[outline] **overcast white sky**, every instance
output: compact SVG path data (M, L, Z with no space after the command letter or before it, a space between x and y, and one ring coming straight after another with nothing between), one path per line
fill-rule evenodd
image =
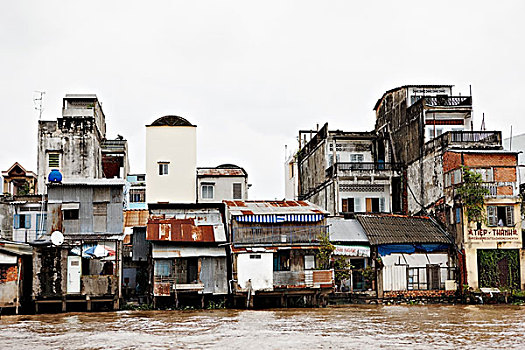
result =
M181 115L198 126L198 166L214 166L224 163L234 163L246 168L252 186L249 196L253 199L284 198L283 168L285 144L295 148L298 130L329 122L330 128L357 131L373 129L375 117L372 108L384 91L405 84L454 84L456 93L467 94L472 83L475 128L479 128L482 112L486 115L487 129L499 129L507 138L512 124L514 134L525 133L524 112L521 104L525 95L525 1L305 1L157 1L143 2L121 1L2 1L0 12L0 168L5 171L16 161L36 172L37 113L33 105L34 90L45 91L43 119L53 120L60 116L62 99L66 93L95 93L103 104L108 130L108 139L122 134L129 142L131 172L144 172L145 125L166 114Z

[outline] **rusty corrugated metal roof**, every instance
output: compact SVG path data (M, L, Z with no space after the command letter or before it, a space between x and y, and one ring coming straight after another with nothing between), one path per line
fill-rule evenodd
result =
M198 168L197 171L197 176L201 177L210 176L212 177L217 176L246 176L246 174L243 169L235 168L235 169L203 168Z
M147 210L127 210L125 211L124 212L124 227L138 227L142 226L143 227L147 226L148 219L149 215L149 211Z
M299 215L310 214L328 214L328 212L316 205L307 201L295 201L289 200L275 201L247 200L245 201L223 201L232 215L244 215L287 214L295 214Z

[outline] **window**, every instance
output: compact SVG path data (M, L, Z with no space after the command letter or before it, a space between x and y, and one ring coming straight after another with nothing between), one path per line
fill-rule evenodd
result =
M355 205L354 198L347 198L342 200L342 212L355 212Z
M63 220L78 220L79 218L79 209L67 209L63 210Z
M294 164L295 163L291 162L289 164L289 177L290 179L294 177Z
M356 162L360 163L364 161L364 155L362 154L350 154L350 162Z
M233 183L233 199L242 199L242 184L240 183Z
M329 164L328 165L329 167L333 165L334 161L333 163L333 154L329 154L329 158L328 160ZM340 161L340 155L338 154L336 154L336 163L339 163Z
M261 255L259 254L250 254L250 259L261 259Z
M159 175L168 175L168 169L169 163L167 162L160 162L158 163L159 169Z
M36 230L40 232L45 232L47 229L47 214L37 214L36 217Z
M274 271L290 271L290 251L288 250L286 251L279 251L275 252L273 256L274 258Z
M154 275L156 276L167 277L171 276L171 272L172 262L171 260L157 260L155 261L154 270Z
M384 198L366 198L366 212L370 212L375 213L384 212L385 210L385 202Z
M48 153L48 164L49 168L60 168L60 154L58 153Z
M212 184L205 184L201 185L201 195L203 199L213 199L214 197L214 185Z
M13 227L16 229L22 228L29 229L31 228L31 215L29 214L15 214L14 216L14 220Z
M131 189L130 192L130 202L135 203L144 203L145 201L145 189Z
M454 185L459 184L462 182L462 173L461 169L457 169L453 171L453 180L452 182Z
M93 216L106 216L107 214L107 203L94 203L93 206Z
M480 168L478 169L471 169L475 172L481 175L482 177L483 182L493 182L493 169L491 168Z
M487 206L488 226L505 226L507 227L514 226L514 210L513 206Z

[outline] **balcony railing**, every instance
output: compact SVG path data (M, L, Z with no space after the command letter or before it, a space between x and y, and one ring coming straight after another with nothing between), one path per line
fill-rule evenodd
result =
M468 107L472 106L472 100L471 96L428 96L420 98L426 106L442 106L463 107Z
M269 226L261 226L239 227L233 229L233 244L269 244L273 245L286 244L311 243L317 243L320 235L326 235L328 231L328 226L324 225L300 226L278 226L271 225Z
M356 173L363 173L378 174L395 171L401 171L401 164L397 163L371 162L338 162L333 165L326 170L326 176L331 177L335 174L342 176L348 176L352 175Z
M468 147L475 145L483 147L498 148L501 146L502 139L500 131L449 131L429 141L425 145L425 151L429 151L439 147L444 148L450 145Z
M304 271L274 271L273 276L273 282L274 288L303 287L316 288L333 286L334 280L334 274L333 270L306 270Z

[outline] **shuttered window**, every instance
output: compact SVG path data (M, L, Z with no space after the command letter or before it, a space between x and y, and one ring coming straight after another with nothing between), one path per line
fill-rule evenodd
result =
M514 221L513 208L512 206L508 206L504 209L506 209L506 226L514 226Z
M29 214L15 214L13 220L13 227L16 229L23 228L30 229L31 227L31 215Z
M242 184L240 183L233 183L233 199L234 199L238 200L243 199L242 196Z
M497 211L495 206L489 206L487 207L488 221L488 225L491 226L496 226L497 224Z
M51 168L60 168L60 154L58 153L49 153L48 156L48 166Z

